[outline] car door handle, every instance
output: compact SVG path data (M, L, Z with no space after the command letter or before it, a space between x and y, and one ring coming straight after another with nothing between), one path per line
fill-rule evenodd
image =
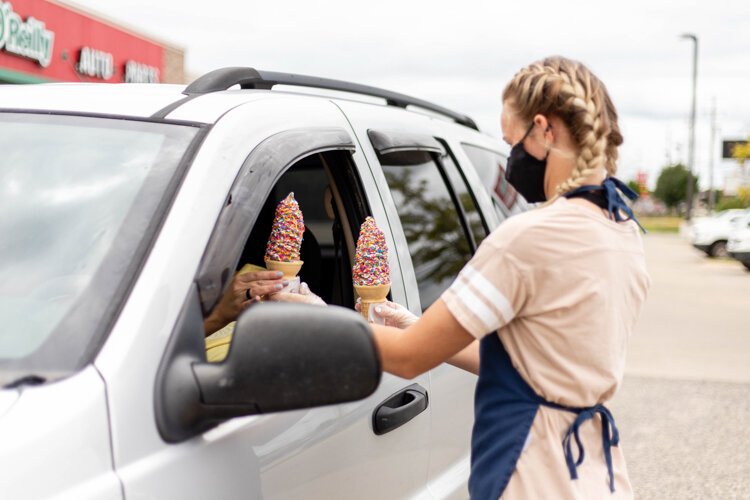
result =
M396 429L415 417L426 409L429 403L427 390L417 384L413 384L392 395L377 407L373 413L373 430L376 435L382 435Z

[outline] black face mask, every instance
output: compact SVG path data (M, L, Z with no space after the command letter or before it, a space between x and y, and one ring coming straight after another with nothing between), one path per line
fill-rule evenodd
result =
M548 200L544 191L544 180L547 163L547 157L541 160L534 157L525 150L523 143L533 129L534 125L533 122L523 137L511 150L507 163L505 178L528 202L533 203L542 202Z

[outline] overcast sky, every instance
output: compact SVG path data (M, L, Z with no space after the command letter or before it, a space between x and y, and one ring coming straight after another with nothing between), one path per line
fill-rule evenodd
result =
M551 1L543 0L508 2L381 0L377 2L337 1L298 1L262 2L171 0L75 0L78 4L186 49L186 70L193 76L223 66L245 66L348 80L382 87L427 99L474 117L482 130L498 138L501 89L518 69L544 56L558 54L583 61L605 82L618 109L626 144L621 147L620 177L629 181L639 169L649 172L650 185L667 159L686 161L691 87L692 43L678 37L688 31L699 36L699 70L695 168L704 187L708 185L711 101L716 98L718 131L715 149L717 185L733 163L719 161L720 139L747 137L750 132L750 0L730 0L715 2L675 0L625 1Z

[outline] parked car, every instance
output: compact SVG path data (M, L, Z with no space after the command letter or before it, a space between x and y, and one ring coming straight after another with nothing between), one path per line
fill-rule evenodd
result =
M491 230L525 205L502 180L503 151L466 116L421 100L375 88L340 81L230 67L207 74L186 87L169 85L52 84L2 87L0 94L0 235L0 308L4 334L0 335L0 488L2 498L197 498L466 498L475 376L446 364L410 381L382 373L369 328L355 311L351 272L359 224L371 214L386 234L392 276L390 298L418 314L437 298ZM253 305L240 316L226 361L206 362L203 323L239 267L262 256L275 204L293 190L307 222L301 278L334 308L272 303ZM274 89L278 84L310 87L305 93ZM361 95L380 97L384 103L362 102Z
M732 224L749 212L747 210L735 209L720 212L714 215L697 219L693 221L690 231L692 245L696 248L704 252L710 257L724 257L728 256L727 249L727 243L732 226Z
M750 213L735 222L732 229L728 243L727 248L729 255L743 264L746 269L750 271Z

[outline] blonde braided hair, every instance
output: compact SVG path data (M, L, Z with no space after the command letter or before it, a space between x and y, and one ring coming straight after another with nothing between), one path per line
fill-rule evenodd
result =
M586 177L602 169L612 176L617 172L617 147L624 142L617 123L617 113L604 85L589 69L579 62L557 56L536 62L519 71L506 86L503 92L503 102L510 102L521 120L530 124L536 114L558 117L565 123L578 147L576 163L570 178L558 186L554 199L582 185Z

